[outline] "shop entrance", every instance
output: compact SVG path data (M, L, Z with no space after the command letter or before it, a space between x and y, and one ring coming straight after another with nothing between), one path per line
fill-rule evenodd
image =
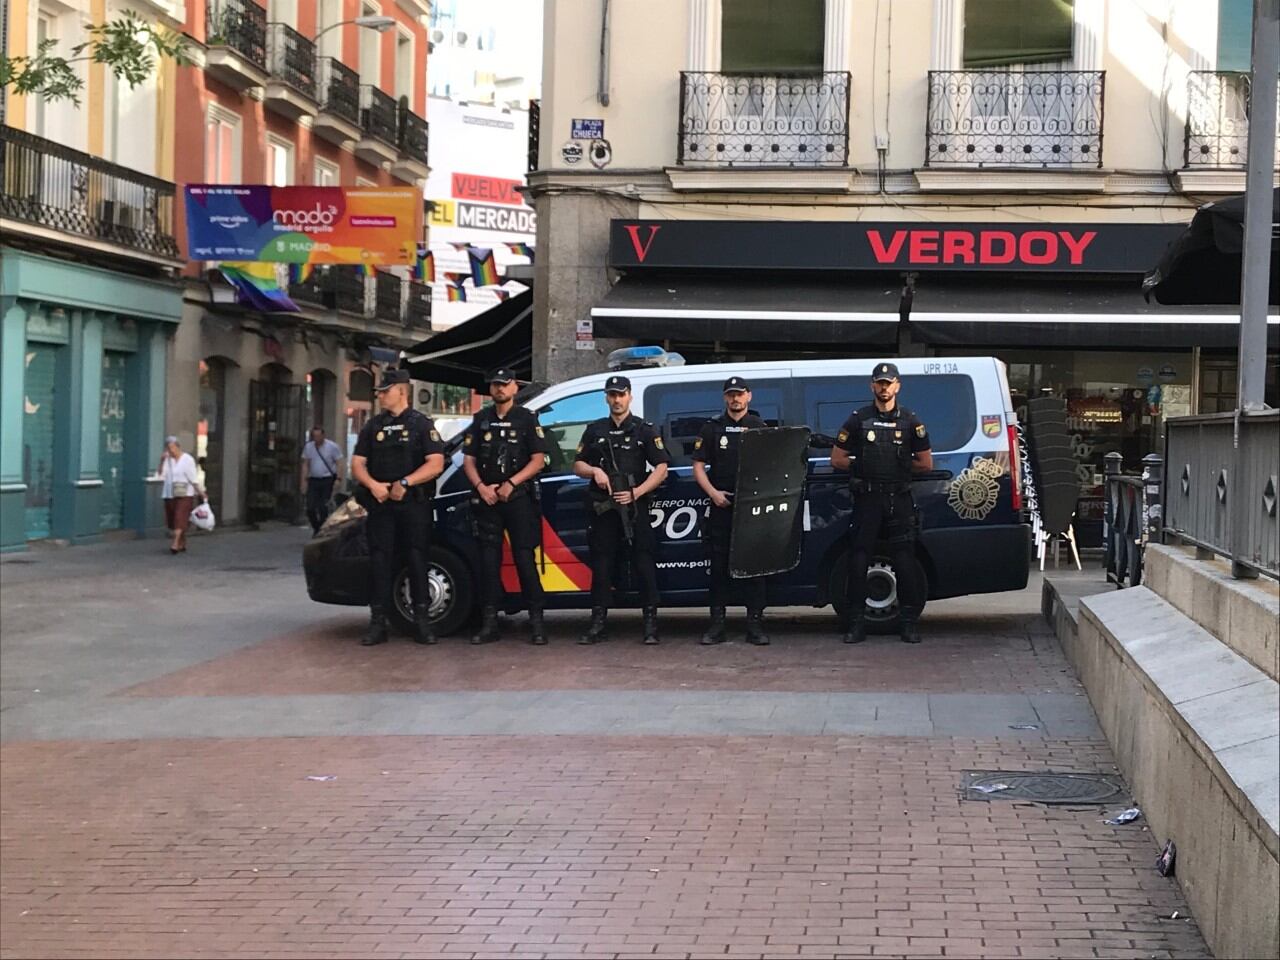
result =
M56 372L59 347L47 344L29 343L25 359L23 437L23 480L26 486L25 503L25 535L28 540L45 539L51 536L55 420Z
M100 505L100 527L105 530L115 530L123 527L124 501L124 481L126 413L126 375L130 354L109 350L103 352L100 421L99 469L102 482Z
M303 433L304 385L282 382L289 375L286 368L272 364L263 367L259 374L265 378L251 381L249 393L249 455L247 515L251 522L277 520L292 523L300 517L300 452Z
M197 466L203 473L201 482L216 516L222 516L224 496L224 452L227 362L216 356L200 361L199 418L197 425Z

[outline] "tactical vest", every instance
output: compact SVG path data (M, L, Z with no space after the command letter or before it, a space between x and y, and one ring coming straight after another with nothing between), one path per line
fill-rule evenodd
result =
M481 414L476 425L476 468L483 484L499 484L511 478L527 465L532 453L529 436L532 427L527 427L519 420L514 407L505 419L498 419L491 410Z
M897 417L889 417L872 407L870 412L859 416L857 457L854 463L853 478L872 483L908 483L911 479L911 442L909 434L911 418L908 412L899 408Z
M641 431L644 422L632 416L623 428L616 426L610 417L600 421L599 434L590 441L600 456L600 467L611 475L615 473L631 476L636 486L643 482L648 471L648 463ZM607 499L609 495L594 482L588 488L590 497L598 499Z
M386 414L379 414L372 423L372 433L370 449L366 462L366 468L373 479L385 483L395 482L414 472L425 461L426 451L421 440L427 429L417 429L416 418L422 415L412 411L408 411L398 419ZM435 483L427 485L414 488L410 491L416 498L433 496Z

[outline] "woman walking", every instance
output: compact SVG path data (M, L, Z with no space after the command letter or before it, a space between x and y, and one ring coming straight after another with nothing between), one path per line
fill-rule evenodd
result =
M170 547L171 555L186 551L186 531L197 494L203 501L204 493L198 485L196 464L191 455L183 452L176 436L170 435L165 439L165 450L158 471L163 480L162 496L164 501L166 525L172 536Z

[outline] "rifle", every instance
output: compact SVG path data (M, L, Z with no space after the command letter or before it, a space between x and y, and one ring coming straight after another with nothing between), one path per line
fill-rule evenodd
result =
M601 516L611 509L618 510L625 540L630 547L634 542L635 500L630 504L618 504L610 494L606 500L592 500L592 506L596 515ZM634 490L635 480L632 475L621 473L618 469L616 455L614 451L612 441L608 439L607 444L613 469L608 474L609 482L611 490Z

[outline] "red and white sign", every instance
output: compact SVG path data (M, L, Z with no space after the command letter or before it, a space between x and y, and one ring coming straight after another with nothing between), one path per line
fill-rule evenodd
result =
M455 172L451 178L452 197L459 199L518 206L525 204L518 190L522 185L522 181L475 174Z

